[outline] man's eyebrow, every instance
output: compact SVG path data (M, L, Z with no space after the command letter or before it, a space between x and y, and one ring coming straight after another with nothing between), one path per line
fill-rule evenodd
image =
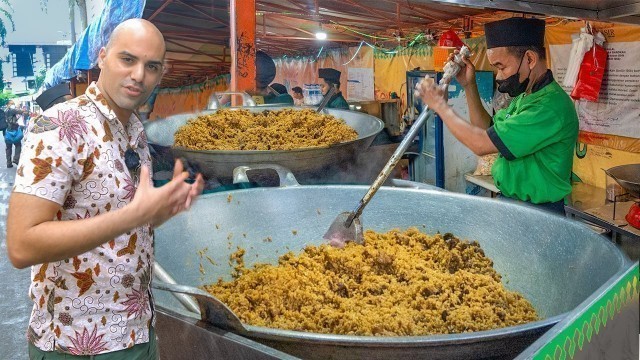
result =
M123 50L124 51L119 52L119 55L122 55L130 57L137 60L139 59L138 57L128 52ZM163 62L159 60L151 60L147 62L147 64L158 65L163 65Z
M500 62L495 62L497 63L493 63L491 64L490 62L490 65L494 67L502 66L504 65Z
M136 59L138 59L138 57L126 51L122 51L118 53L120 54L118 55L123 55Z

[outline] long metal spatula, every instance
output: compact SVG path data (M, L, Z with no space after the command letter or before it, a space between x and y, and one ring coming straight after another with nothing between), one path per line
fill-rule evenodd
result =
M354 241L357 243L363 243L363 228L359 218L363 210L380 187L384 183L403 155L409 146L411 142L420 130L429 116L434 116L434 113L425 106L417 120L412 126L407 134L360 202L354 211L340 213L330 226L324 237L331 245L342 248L349 241ZM438 85L446 92L450 82L465 64L462 58L470 58L471 52L465 45L444 68L444 74ZM420 96L417 92L415 96Z
M361 222L359 218L363 210L380 187L386 180L426 121L431 116L435 114L425 106L423 110L387 163L359 203L355 210L350 212L343 212L337 216L325 234L324 239L328 240L332 246L343 247L349 241L354 241L357 243L363 243L363 230Z
M210 294L200 289L189 286L165 283L161 281L153 281L151 285L154 289L172 292L174 294L179 294L190 295L196 299L200 308L201 319L225 330L232 330L239 333L247 332L247 330L239 319L231 309L218 299Z

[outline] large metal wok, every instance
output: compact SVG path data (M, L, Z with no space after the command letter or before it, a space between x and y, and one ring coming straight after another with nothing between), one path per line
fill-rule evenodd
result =
M630 193L634 196L640 196L640 164L628 164L614 167L604 170L606 174L613 178L619 185Z
M268 163L281 165L291 170L296 176L301 177L317 175L330 166L354 161L357 154L366 150L380 131L384 128L383 122L375 117L363 113L336 109L324 109L325 112L344 120L346 124L357 131L359 137L355 140L341 143L332 146L291 150L261 150L235 151L227 150L205 151L191 150L180 147L171 148L174 157L184 157L191 162L198 165L206 177L226 180L237 166L246 165L255 165ZM215 109L195 114L191 113L175 115L161 120L146 122L145 129L148 141L155 148L166 149L173 146L175 132L190 119L202 114L215 113ZM267 110L280 110L288 108L284 106L261 106L259 107L248 107L244 109L254 112L261 112Z
M401 337L377 337L332 335L281 330L247 325L241 335L302 358L319 359L369 359L414 358L446 359L513 358L571 310L630 266L630 261L610 242L578 223L530 208L491 199L435 191L382 187L361 218L365 227L379 231L416 226L428 233L451 232L462 238L477 240L503 276L507 288L520 292L530 300L543 320L523 325L482 332L448 335ZM288 249L296 252L309 244L320 244L325 231L337 214L358 201L366 191L366 186L291 186L279 188L257 188L204 195L191 209L167 222L156 230L156 259L181 284L195 287L214 282L220 277L230 279L229 255L239 246L246 249L245 260L248 266L256 262L273 262ZM183 306L166 292L154 291L158 307L184 313ZM216 266L197 253L206 249L205 256L209 256ZM272 242L262 241L269 236Z

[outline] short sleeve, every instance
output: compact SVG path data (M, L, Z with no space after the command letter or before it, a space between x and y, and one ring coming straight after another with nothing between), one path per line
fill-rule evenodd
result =
M41 115L30 122L23 146L18 168L15 179L14 191L37 196L54 202L63 205L75 179L79 178L79 173L74 163L78 158L79 144L78 138L69 136L70 132L63 127L58 126L55 118L51 118L45 115Z
M562 131L563 125L563 116L557 114L552 110L543 105L543 102L536 102L524 105L517 114L510 115L504 110L497 113L495 118L494 125L487 130L489 137L500 152L507 160L512 160L529 155L547 146L556 141L558 133Z

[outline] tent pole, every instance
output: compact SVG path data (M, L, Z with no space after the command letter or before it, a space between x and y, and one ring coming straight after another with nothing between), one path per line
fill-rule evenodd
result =
M230 0L230 47L232 59L231 72L231 91L251 91L255 90L255 56L256 48L255 44L256 26L256 7L255 0Z

